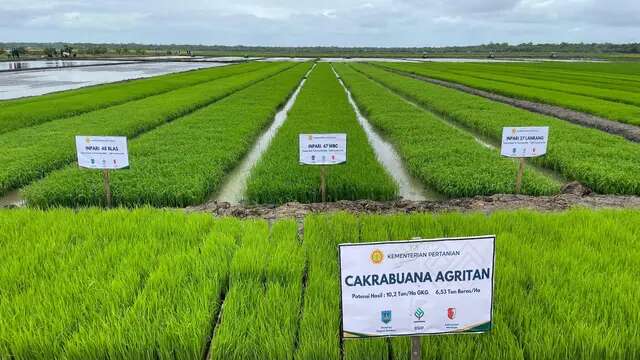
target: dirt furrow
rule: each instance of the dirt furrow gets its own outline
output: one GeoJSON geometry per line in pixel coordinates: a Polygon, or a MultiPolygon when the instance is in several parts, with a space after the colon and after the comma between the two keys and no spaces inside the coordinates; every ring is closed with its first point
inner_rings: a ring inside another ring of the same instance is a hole
{"type": "Polygon", "coordinates": [[[427,77],[408,73],[394,69],[384,68],[385,70],[393,72],[419,80],[454,89],[520,108],[537,113],[553,117],[587,127],[599,129],[608,133],[621,136],[629,140],[636,142],[640,142],[640,127],[610,120],[593,115],[552,105],[525,100],[513,98],[482,90],[456,83],[427,77]]]}

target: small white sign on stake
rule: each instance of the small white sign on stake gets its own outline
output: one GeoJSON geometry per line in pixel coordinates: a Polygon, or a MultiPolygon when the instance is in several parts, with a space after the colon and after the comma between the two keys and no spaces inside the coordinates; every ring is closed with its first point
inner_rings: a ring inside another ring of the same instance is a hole
{"type": "Polygon", "coordinates": [[[502,156],[518,158],[538,157],[547,153],[547,147],[549,131],[549,127],[503,127],[501,154],[502,156]]]}
{"type": "Polygon", "coordinates": [[[75,136],[76,144],[78,164],[81,167],[95,169],[118,169],[125,168],[129,166],[127,139],[126,137],[107,136],[75,136]]]}
{"type": "Polygon", "coordinates": [[[347,160],[347,145],[346,134],[299,134],[299,160],[300,164],[311,165],[333,165],[345,163],[347,160]]]}
{"type": "Polygon", "coordinates": [[[473,333],[490,331],[492,324],[492,312],[494,277],[495,235],[475,237],[348,244],[339,244],[342,321],[342,337],[346,339],[387,336],[414,336],[453,333],[473,333]]]}

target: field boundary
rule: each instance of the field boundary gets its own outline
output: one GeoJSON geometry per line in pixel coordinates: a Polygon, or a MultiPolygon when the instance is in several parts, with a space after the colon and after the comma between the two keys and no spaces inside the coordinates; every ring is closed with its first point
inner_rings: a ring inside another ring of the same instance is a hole
{"type": "Polygon", "coordinates": [[[356,214],[399,214],[465,212],[480,212],[488,214],[498,211],[509,210],[532,210],[546,212],[557,212],[575,208],[604,209],[640,209],[640,196],[628,196],[585,194],[575,193],[570,191],[559,195],[549,196],[534,196],[507,194],[502,194],[445,200],[423,201],[398,200],[390,201],[357,200],[353,201],[343,200],[331,203],[306,203],[291,202],[279,206],[267,205],[247,205],[213,201],[200,205],[181,209],[187,212],[205,212],[217,217],[230,217],[264,219],[270,221],[287,218],[295,218],[301,221],[307,216],[311,214],[344,212],[356,214]]]}
{"type": "Polygon", "coordinates": [[[573,110],[558,106],[514,98],[478,89],[465,85],[453,82],[431,78],[381,66],[377,64],[372,64],[386,71],[395,73],[404,76],[457,90],[503,103],[529,111],[540,114],[553,117],[586,127],[593,128],[615,135],[618,135],[635,142],[640,142],[640,127],[610,120],[586,113],[573,110]]]}

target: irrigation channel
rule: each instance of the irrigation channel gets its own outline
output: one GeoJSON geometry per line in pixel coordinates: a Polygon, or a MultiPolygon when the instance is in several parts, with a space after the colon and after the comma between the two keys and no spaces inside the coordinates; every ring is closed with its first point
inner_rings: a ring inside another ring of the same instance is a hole
{"type": "MultiPolygon", "coordinates": [[[[411,105],[423,111],[429,112],[444,123],[469,135],[477,142],[481,145],[487,148],[495,151],[499,151],[500,144],[495,144],[494,141],[484,136],[480,135],[469,129],[459,124],[442,114],[434,112],[428,108],[418,104],[402,94],[396,92],[386,86],[381,82],[371,77],[364,73],[360,72],[362,74],[372,81],[373,81],[385,88],[390,93],[398,96],[411,105]]],[[[569,182],[559,173],[534,163],[528,159],[526,159],[527,165],[533,168],[537,171],[563,184],[569,182]]],[[[511,159],[515,162],[519,161],[515,158],[511,159]]]]}
{"type": "Polygon", "coordinates": [[[406,200],[418,201],[427,200],[440,200],[445,198],[442,195],[432,190],[425,188],[419,181],[409,174],[400,156],[395,150],[392,144],[384,139],[373,127],[368,120],[362,114],[348,89],[333,67],[332,69],[342,87],[345,91],[349,101],[355,112],[359,122],[363,128],[372,147],[378,159],[398,184],[399,186],[399,195],[406,200]]]}
{"type": "Polygon", "coordinates": [[[266,150],[279,129],[284,123],[290,110],[293,106],[299,93],[302,89],[306,80],[310,73],[314,70],[316,65],[314,64],[312,68],[308,71],[296,89],[287,101],[284,107],[275,115],[274,120],[267,130],[261,135],[251,150],[243,159],[237,167],[228,174],[219,191],[212,196],[210,200],[221,202],[228,202],[234,204],[240,204],[243,200],[248,178],[252,169],[266,150]]]}

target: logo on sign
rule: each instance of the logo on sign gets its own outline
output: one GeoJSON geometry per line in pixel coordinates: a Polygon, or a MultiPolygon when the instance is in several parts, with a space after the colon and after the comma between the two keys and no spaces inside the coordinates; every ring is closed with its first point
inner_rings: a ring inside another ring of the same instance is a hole
{"type": "Polygon", "coordinates": [[[417,319],[420,320],[424,315],[425,314],[423,310],[419,307],[418,307],[415,312],[414,314],[417,319]]]}
{"type": "Polygon", "coordinates": [[[450,320],[454,320],[456,316],[456,308],[450,307],[447,310],[447,316],[450,320]]]}
{"type": "Polygon", "coordinates": [[[386,324],[388,324],[392,319],[392,311],[390,310],[385,310],[381,311],[381,321],[386,324]]]}
{"type": "Polygon", "coordinates": [[[517,132],[517,129],[516,128],[512,128],[512,133],[514,136],[517,132]]]}
{"type": "Polygon", "coordinates": [[[371,253],[370,258],[370,259],[373,264],[378,264],[382,263],[383,259],[384,259],[384,255],[382,251],[378,249],[376,249],[371,253]]]}

